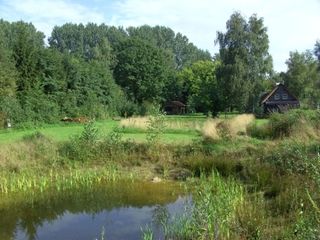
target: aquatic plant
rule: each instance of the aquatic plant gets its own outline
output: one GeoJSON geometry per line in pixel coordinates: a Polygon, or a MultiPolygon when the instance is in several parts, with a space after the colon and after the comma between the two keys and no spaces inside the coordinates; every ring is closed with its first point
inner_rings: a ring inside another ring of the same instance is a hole
{"type": "Polygon", "coordinates": [[[154,240],[154,235],[152,229],[148,226],[144,227],[146,228],[141,228],[142,234],[142,239],[145,240],[154,240]]]}
{"type": "Polygon", "coordinates": [[[31,192],[36,193],[48,190],[62,191],[68,189],[87,186],[86,187],[103,182],[114,181],[125,178],[133,178],[133,174],[123,175],[115,165],[111,165],[98,168],[81,169],[77,169],[70,168],[66,170],[62,169],[52,169],[47,172],[46,171],[42,172],[30,170],[22,171],[18,173],[11,173],[5,172],[0,175],[0,193],[5,194],[20,192],[31,192]]]}

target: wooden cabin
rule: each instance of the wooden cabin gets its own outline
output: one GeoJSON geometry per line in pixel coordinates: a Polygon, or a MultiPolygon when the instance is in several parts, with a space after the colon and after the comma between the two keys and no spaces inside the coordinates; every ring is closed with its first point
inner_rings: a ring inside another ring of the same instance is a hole
{"type": "Polygon", "coordinates": [[[298,99],[292,94],[290,92],[282,83],[278,83],[275,88],[271,91],[263,95],[260,102],[263,107],[264,113],[265,114],[269,114],[274,112],[278,112],[282,113],[289,110],[289,109],[298,108],[300,107],[300,103],[298,99]]]}
{"type": "Polygon", "coordinates": [[[170,101],[165,104],[164,111],[169,115],[181,115],[186,113],[186,105],[179,101],[170,101]]]}

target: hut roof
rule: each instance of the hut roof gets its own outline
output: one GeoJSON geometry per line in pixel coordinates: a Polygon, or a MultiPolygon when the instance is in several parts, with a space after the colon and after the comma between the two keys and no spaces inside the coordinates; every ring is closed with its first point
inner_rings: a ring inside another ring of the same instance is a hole
{"type": "Polygon", "coordinates": [[[261,104],[265,103],[280,87],[283,87],[287,93],[291,95],[291,96],[297,100],[298,100],[286,87],[283,83],[278,83],[274,88],[273,90],[268,93],[262,95],[261,102],[261,104]]]}

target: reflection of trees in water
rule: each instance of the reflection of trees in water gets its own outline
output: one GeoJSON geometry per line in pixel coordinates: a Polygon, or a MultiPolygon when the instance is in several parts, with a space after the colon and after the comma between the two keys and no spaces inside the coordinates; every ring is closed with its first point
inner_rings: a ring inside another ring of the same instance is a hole
{"type": "Polygon", "coordinates": [[[56,193],[45,193],[37,195],[30,199],[26,199],[21,195],[21,201],[16,201],[13,205],[0,208],[0,239],[6,240],[13,239],[16,231],[17,226],[21,227],[27,234],[29,240],[36,240],[37,228],[42,226],[45,221],[52,222],[67,211],[74,214],[79,213],[96,214],[104,210],[111,210],[118,207],[136,207],[140,208],[146,206],[153,206],[157,204],[163,205],[167,203],[175,201],[181,190],[176,184],[166,183],[160,183],[156,184],[147,182],[123,183],[107,183],[109,186],[97,186],[93,188],[79,189],[56,193]]]}

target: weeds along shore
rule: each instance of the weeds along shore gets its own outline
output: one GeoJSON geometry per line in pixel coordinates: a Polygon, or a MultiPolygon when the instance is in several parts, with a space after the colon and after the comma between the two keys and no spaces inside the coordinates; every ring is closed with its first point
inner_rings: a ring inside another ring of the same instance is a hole
{"type": "MultiPolygon", "coordinates": [[[[319,112],[293,111],[286,114],[272,115],[267,123],[259,124],[245,117],[245,126],[226,121],[210,125],[210,131],[198,130],[203,137],[191,143],[182,145],[162,143],[160,138],[164,128],[163,116],[152,117],[146,130],[149,134],[146,142],[137,142],[123,139],[123,128],[116,128],[106,136],[97,138],[98,133],[93,123],[86,125],[82,133],[64,142],[54,142],[40,133],[25,136],[21,141],[3,146],[0,151],[0,191],[2,196],[21,192],[38,194],[46,191],[88,186],[109,181],[144,179],[149,181],[156,176],[162,179],[184,181],[187,186],[193,186],[191,190],[194,200],[194,208],[184,217],[182,216],[174,222],[164,222],[167,238],[174,239],[318,239],[320,222],[320,175],[319,112]],[[236,129],[236,125],[241,125],[241,130],[236,129]]],[[[153,235],[151,231],[146,231],[143,238],[147,239],[153,235]]]]}

